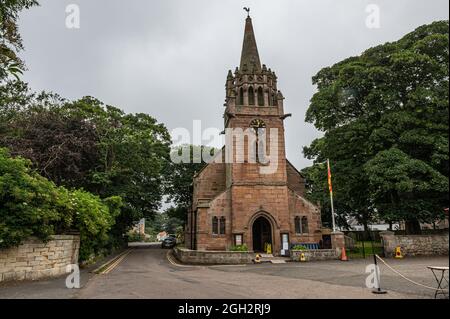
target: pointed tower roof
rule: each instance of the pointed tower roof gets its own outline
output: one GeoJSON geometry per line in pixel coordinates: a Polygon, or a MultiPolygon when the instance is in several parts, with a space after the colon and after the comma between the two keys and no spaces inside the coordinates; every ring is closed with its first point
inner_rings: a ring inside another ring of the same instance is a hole
{"type": "Polygon", "coordinates": [[[261,71],[261,64],[259,55],[252,23],[252,19],[249,15],[246,20],[244,36],[240,67],[241,72],[246,70],[249,71],[261,71]]]}

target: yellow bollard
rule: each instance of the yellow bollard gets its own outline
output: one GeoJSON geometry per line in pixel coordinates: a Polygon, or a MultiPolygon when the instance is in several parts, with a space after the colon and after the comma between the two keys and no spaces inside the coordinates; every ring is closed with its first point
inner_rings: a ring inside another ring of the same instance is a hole
{"type": "Polygon", "coordinates": [[[306,262],[306,257],[304,253],[301,253],[300,258],[300,262],[306,262]]]}
{"type": "Polygon", "coordinates": [[[272,248],[271,244],[268,244],[267,247],[267,254],[270,254],[268,255],[272,254],[272,248]]]}
{"type": "Polygon", "coordinates": [[[395,252],[395,258],[398,259],[402,259],[403,257],[402,253],[401,248],[400,246],[397,246],[395,252]]]}

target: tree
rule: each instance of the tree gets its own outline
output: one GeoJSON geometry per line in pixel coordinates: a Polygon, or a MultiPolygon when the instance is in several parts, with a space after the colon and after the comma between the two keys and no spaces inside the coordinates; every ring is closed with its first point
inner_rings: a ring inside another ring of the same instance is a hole
{"type": "Polygon", "coordinates": [[[324,132],[324,136],[316,140],[308,147],[303,148],[305,155],[317,164],[329,158],[332,164],[334,192],[338,214],[352,214],[366,225],[374,215],[387,221],[406,221],[408,230],[418,232],[417,225],[420,221],[431,221],[440,217],[443,209],[448,203],[448,174],[449,170],[448,151],[448,70],[449,54],[448,21],[439,21],[418,28],[398,41],[378,46],[365,51],[361,56],[349,58],[333,66],[322,69],[312,80],[319,90],[312,98],[305,119],[324,132]],[[394,166],[394,159],[401,161],[394,166]]]}
{"type": "Polygon", "coordinates": [[[166,178],[165,191],[168,196],[168,200],[177,206],[172,213],[176,213],[176,217],[182,220],[186,220],[188,211],[192,205],[193,187],[193,181],[195,174],[199,172],[204,168],[206,164],[203,160],[202,155],[203,152],[209,152],[209,154],[217,154],[217,149],[211,147],[190,145],[183,145],[172,149],[172,155],[182,155],[182,152],[187,150],[187,162],[175,163],[171,161],[167,163],[166,170],[166,178]]]}
{"type": "Polygon", "coordinates": [[[118,244],[123,243],[123,236],[136,220],[154,215],[160,206],[164,191],[164,169],[169,161],[170,137],[166,128],[149,115],[143,114],[126,114],[118,108],[105,105],[100,101],[92,97],[85,97],[76,101],[67,101],[54,94],[46,93],[36,94],[30,92],[27,86],[16,81],[0,87],[0,101],[4,102],[0,107],[0,146],[11,148],[14,155],[20,155],[32,160],[35,168],[58,185],[73,188],[81,188],[103,198],[120,195],[124,204],[111,232],[118,244]]]}
{"type": "Polygon", "coordinates": [[[89,188],[91,170],[97,166],[100,160],[100,153],[98,148],[99,140],[94,124],[77,117],[69,117],[53,108],[46,108],[34,105],[18,116],[7,121],[8,125],[0,135],[0,145],[8,147],[13,155],[18,155],[30,159],[35,165],[40,174],[53,181],[58,185],[63,185],[67,187],[80,187],[89,188]]]}
{"type": "Polygon", "coordinates": [[[168,207],[164,212],[156,214],[151,219],[147,220],[146,227],[146,231],[155,236],[159,233],[163,231],[167,232],[169,234],[178,234],[182,233],[184,222],[184,209],[180,209],[179,207],[168,207]]]}
{"type": "Polygon", "coordinates": [[[12,159],[6,149],[0,148],[0,247],[3,248],[19,245],[23,240],[33,235],[45,240],[51,235],[55,233],[55,228],[67,228],[70,224],[69,218],[63,219],[57,208],[57,204],[65,201],[60,199],[63,195],[53,183],[40,176],[29,169],[30,162],[24,159],[12,159]]]}
{"type": "Polygon", "coordinates": [[[371,195],[377,207],[388,220],[403,220],[408,221],[407,226],[409,227],[408,232],[415,233],[420,232],[420,221],[425,222],[432,222],[438,218],[444,218],[444,212],[443,208],[447,203],[443,194],[448,191],[448,179],[425,162],[412,158],[402,151],[394,147],[390,149],[379,153],[371,160],[364,167],[369,177],[369,186],[375,191],[371,195]]]}
{"type": "MultiPolygon", "coordinates": [[[[85,97],[76,101],[68,101],[52,93],[43,92],[39,94],[30,91],[28,85],[18,80],[18,76],[25,68],[24,64],[17,55],[23,46],[17,26],[18,13],[23,9],[27,9],[38,4],[36,0],[1,0],[0,5],[0,147],[9,147],[14,156],[20,155],[32,161],[33,168],[57,185],[61,195],[66,189],[72,201],[81,203],[74,213],[81,215],[89,214],[82,211],[85,204],[96,217],[101,221],[106,222],[104,204],[115,213],[110,215],[115,219],[108,229],[110,246],[125,242],[123,236],[136,220],[155,215],[160,206],[164,190],[164,170],[169,161],[170,145],[170,137],[166,128],[152,117],[146,114],[126,114],[118,108],[107,105],[92,97],[85,97]],[[94,197],[105,201],[103,206],[93,204],[94,197]],[[10,79],[10,74],[17,78],[15,82],[10,79]]],[[[106,233],[102,231],[93,232],[89,225],[79,224],[80,228],[86,227],[87,232],[83,233],[92,235],[88,241],[93,245],[82,250],[81,255],[87,256],[103,247],[106,233]],[[100,244],[95,243],[94,238],[98,238],[100,244]]]]}
{"type": "Polygon", "coordinates": [[[169,160],[170,136],[164,125],[159,123],[152,116],[145,114],[126,114],[118,108],[105,105],[100,101],[92,97],[85,97],[80,100],[65,104],[62,111],[69,116],[82,118],[87,122],[93,123],[98,138],[99,162],[91,172],[90,191],[103,197],[118,195],[124,200],[124,205],[113,230],[118,238],[126,232],[133,222],[142,218],[150,218],[156,213],[160,206],[164,191],[163,187],[164,169],[169,160]]]}
{"type": "Polygon", "coordinates": [[[79,232],[81,240],[80,255],[80,260],[87,260],[93,255],[105,249],[108,241],[108,232],[113,224],[122,204],[120,197],[112,197],[102,200],[98,197],[82,190],[76,190],[70,191],[63,187],[58,187],[52,182],[41,176],[31,168],[31,162],[22,158],[12,158],[6,149],[0,148],[0,248],[7,248],[19,245],[31,236],[35,236],[45,241],[49,240],[51,235],[64,233],[75,230],[79,232]]]}
{"type": "Polygon", "coordinates": [[[1,0],[0,5],[0,82],[7,78],[10,74],[11,75],[17,78],[25,69],[24,63],[17,55],[20,51],[24,49],[21,37],[19,33],[17,22],[19,13],[24,9],[28,9],[39,4],[36,0],[1,0]]]}

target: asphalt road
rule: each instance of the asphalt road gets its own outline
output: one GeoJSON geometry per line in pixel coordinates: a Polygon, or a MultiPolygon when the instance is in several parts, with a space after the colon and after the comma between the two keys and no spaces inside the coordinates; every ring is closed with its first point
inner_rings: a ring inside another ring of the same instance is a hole
{"type": "MultiPolygon", "coordinates": [[[[6,284],[0,286],[0,298],[71,298],[94,299],[103,298],[124,299],[131,298],[160,299],[264,299],[268,298],[311,299],[342,298],[346,299],[361,298],[433,298],[433,291],[413,285],[381,266],[382,276],[382,287],[390,292],[385,295],[375,295],[365,286],[366,276],[366,266],[371,263],[371,259],[343,262],[337,261],[298,263],[233,266],[193,266],[177,265],[172,258],[167,258],[168,251],[156,247],[150,248],[144,246],[135,248],[115,269],[104,275],[95,275],[86,271],[82,273],[82,288],[77,290],[65,289],[65,278],[39,282],[6,284]]],[[[412,279],[426,285],[435,286],[436,281],[426,266],[448,266],[449,261],[447,257],[437,258],[410,258],[402,260],[387,260],[393,267],[412,279]]]]}

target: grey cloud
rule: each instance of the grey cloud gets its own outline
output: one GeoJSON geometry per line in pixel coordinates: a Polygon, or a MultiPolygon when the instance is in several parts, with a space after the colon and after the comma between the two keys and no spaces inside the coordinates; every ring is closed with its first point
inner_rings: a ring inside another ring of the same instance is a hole
{"type": "Polygon", "coordinates": [[[369,47],[389,41],[394,41],[419,26],[437,20],[448,19],[448,0],[372,0],[286,0],[270,1],[266,0],[230,1],[208,0],[40,0],[41,7],[31,9],[21,15],[20,25],[26,49],[23,55],[29,69],[24,78],[37,90],[51,90],[73,100],[89,94],[129,112],[146,112],[165,123],[169,129],[180,127],[191,128],[193,119],[201,120],[204,127],[223,127],[224,85],[228,69],[234,69],[239,63],[245,17],[244,6],[250,6],[262,63],[275,70],[279,78],[279,86],[286,98],[286,111],[294,115],[286,121],[286,141],[288,157],[299,169],[310,164],[302,155],[301,148],[320,135],[312,125],[304,123],[304,116],[311,97],[315,91],[310,79],[322,68],[350,56],[359,54],[369,47]],[[65,28],[65,6],[72,3],[79,4],[81,11],[81,30],[69,30],[65,28]],[[369,29],[365,27],[366,7],[371,2],[381,7],[381,29],[369,29]]]}

